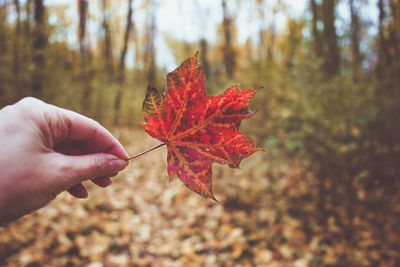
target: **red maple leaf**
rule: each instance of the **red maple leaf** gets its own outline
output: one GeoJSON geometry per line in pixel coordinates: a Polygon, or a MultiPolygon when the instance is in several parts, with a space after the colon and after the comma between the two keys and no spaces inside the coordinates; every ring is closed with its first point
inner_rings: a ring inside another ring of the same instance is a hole
{"type": "Polygon", "coordinates": [[[167,158],[168,164],[168,172],[170,179],[176,176],[190,189],[202,195],[207,196],[215,200],[212,190],[212,174],[211,165],[215,162],[237,168],[242,159],[250,155],[259,149],[252,139],[238,131],[241,120],[249,117],[254,113],[248,110],[249,102],[257,91],[253,89],[238,90],[236,86],[232,86],[223,93],[217,96],[210,97],[206,94],[204,73],[197,61],[197,52],[196,55],[186,60],[175,70],[167,75],[167,86],[163,94],[158,93],[156,89],[149,86],[143,104],[143,114],[145,121],[142,125],[149,135],[160,140],[167,146],[168,154],[167,158]]]}

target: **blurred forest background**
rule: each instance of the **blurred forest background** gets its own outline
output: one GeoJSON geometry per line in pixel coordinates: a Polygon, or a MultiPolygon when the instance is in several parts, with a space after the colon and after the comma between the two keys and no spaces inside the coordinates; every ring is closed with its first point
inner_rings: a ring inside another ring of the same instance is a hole
{"type": "MultiPolygon", "coordinates": [[[[165,86],[165,75],[197,51],[207,78],[208,94],[217,94],[235,83],[242,88],[261,87],[252,104],[258,111],[254,117],[243,124],[241,130],[254,138],[266,151],[250,157],[239,171],[216,167],[214,181],[219,205],[187,193],[185,188],[173,189],[177,184],[166,185],[165,166],[149,158],[153,157],[165,161],[164,155],[155,154],[136,161],[124,178],[117,181],[114,190],[127,200],[124,205],[100,198],[75,209],[80,212],[81,222],[64,224],[62,216],[68,217],[68,208],[56,209],[51,206],[0,231],[0,264],[39,266],[42,261],[52,265],[111,264],[135,264],[143,266],[240,266],[400,266],[400,30],[400,0],[306,0],[302,1],[234,0],[203,1],[111,0],[86,1],[0,0],[0,107],[13,103],[25,96],[31,96],[87,115],[110,127],[132,154],[145,149],[136,140],[148,140],[138,129],[142,102],[147,84],[161,88],[165,86]],[[157,229],[168,229],[178,234],[159,237],[163,242],[153,243],[153,236],[145,238],[143,233],[153,233],[157,229]],[[162,187],[164,191],[142,191],[142,199],[132,199],[136,189],[145,185],[162,187]],[[147,212],[156,212],[163,223],[155,225],[145,217],[147,212]],[[169,8],[172,17],[158,15],[170,3],[176,3],[169,8]],[[175,21],[176,28],[168,32],[162,27],[175,21]],[[136,216],[137,220],[124,220],[127,216],[136,216]],[[189,210],[179,209],[176,205],[183,205],[189,210]],[[175,221],[184,215],[187,221],[175,221]],[[171,250],[161,245],[170,244],[171,250]],[[96,251],[87,250],[96,245],[96,251]],[[40,216],[47,219],[38,222],[40,216]],[[126,208],[131,215],[123,213],[126,208]]],[[[63,196],[70,205],[78,205],[67,196],[63,196]]],[[[152,141],[142,141],[150,146],[152,141]]]]}

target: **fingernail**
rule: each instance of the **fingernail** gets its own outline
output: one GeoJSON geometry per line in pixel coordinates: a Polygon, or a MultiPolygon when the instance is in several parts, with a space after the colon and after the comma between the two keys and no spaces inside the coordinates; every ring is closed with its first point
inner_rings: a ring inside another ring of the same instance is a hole
{"type": "Polygon", "coordinates": [[[112,183],[110,179],[106,179],[104,182],[104,184],[100,185],[105,188],[106,187],[110,186],[112,183]]]}
{"type": "Polygon", "coordinates": [[[78,193],[78,198],[85,199],[89,197],[88,192],[86,189],[82,188],[81,188],[78,193]]]}
{"type": "Polygon", "coordinates": [[[129,163],[125,160],[119,159],[115,160],[110,161],[109,165],[112,172],[117,172],[124,169],[128,164],[129,163]]]}
{"type": "Polygon", "coordinates": [[[85,199],[89,197],[87,190],[86,192],[84,192],[81,196],[81,198],[85,199]]]}

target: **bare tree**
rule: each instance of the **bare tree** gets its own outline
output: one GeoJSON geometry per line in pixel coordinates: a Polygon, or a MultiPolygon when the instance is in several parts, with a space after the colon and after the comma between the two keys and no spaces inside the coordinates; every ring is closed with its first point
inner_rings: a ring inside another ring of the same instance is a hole
{"type": "Polygon", "coordinates": [[[113,76],[114,69],[113,65],[112,44],[112,37],[111,37],[109,21],[110,13],[108,9],[108,4],[107,0],[102,0],[103,14],[103,25],[102,23],[104,34],[104,54],[106,71],[109,77],[112,78],[113,76]]]}
{"type": "Polygon", "coordinates": [[[147,42],[145,54],[145,58],[147,74],[147,79],[149,84],[154,85],[156,84],[156,74],[157,68],[156,70],[155,53],[155,49],[156,25],[156,19],[155,15],[156,9],[155,11],[156,5],[152,2],[151,1],[149,7],[150,19],[149,28],[147,36],[147,42]]]}
{"type": "Polygon", "coordinates": [[[24,26],[25,36],[29,37],[30,36],[31,28],[31,6],[32,0],[27,0],[25,6],[26,18],[24,22],[24,26]]]}
{"type": "Polygon", "coordinates": [[[385,29],[384,22],[386,15],[384,7],[384,0],[378,0],[378,8],[379,12],[378,25],[378,62],[376,71],[378,78],[382,78],[386,64],[386,50],[387,52],[386,46],[385,33],[384,35],[385,29]]]}
{"type": "Polygon", "coordinates": [[[393,73],[398,79],[396,80],[400,80],[400,63],[398,59],[400,58],[400,1],[396,0],[390,0],[390,6],[392,18],[389,29],[389,35],[391,47],[390,50],[393,51],[389,58],[392,60],[391,65],[392,63],[394,73],[393,73]]]}
{"type": "Polygon", "coordinates": [[[320,7],[316,2],[316,0],[310,0],[310,5],[312,16],[312,27],[313,41],[315,54],[319,57],[321,57],[323,53],[322,54],[322,49],[321,34],[319,29],[318,28],[318,24],[320,20],[320,7]]]}
{"type": "Polygon", "coordinates": [[[200,22],[200,43],[199,41],[200,49],[200,62],[203,68],[206,77],[208,77],[210,73],[210,64],[209,64],[207,56],[208,52],[208,43],[205,37],[205,20],[207,19],[208,15],[208,9],[204,12],[201,7],[199,3],[199,0],[195,0],[195,4],[198,11],[200,22]]]}
{"type": "Polygon", "coordinates": [[[13,67],[15,76],[18,76],[19,70],[19,63],[20,59],[19,58],[20,38],[20,31],[21,25],[20,27],[21,21],[20,8],[20,4],[19,0],[14,0],[14,4],[16,11],[16,15],[17,15],[16,19],[15,34],[14,42],[13,59],[13,67]]]}
{"type": "Polygon", "coordinates": [[[325,50],[324,53],[324,61],[325,59],[324,66],[325,73],[329,78],[339,73],[340,69],[340,51],[338,45],[338,41],[335,24],[335,12],[336,0],[323,0],[322,5],[322,15],[324,28],[323,31],[323,42],[325,50]]]}
{"type": "Polygon", "coordinates": [[[88,69],[90,65],[90,54],[88,45],[88,41],[86,35],[87,12],[88,10],[88,0],[78,0],[79,22],[79,32],[78,30],[79,43],[81,58],[81,79],[85,81],[86,85],[83,90],[82,100],[81,104],[83,113],[88,113],[90,109],[90,102],[92,90],[91,87],[89,70],[88,69]]]}
{"type": "Polygon", "coordinates": [[[7,39],[8,41],[6,29],[7,11],[7,5],[4,0],[2,2],[0,5],[0,54],[5,54],[7,50],[7,39]]]}
{"type": "Polygon", "coordinates": [[[14,0],[14,4],[16,11],[16,16],[17,14],[16,21],[16,34],[19,34],[20,30],[21,15],[20,12],[20,4],[19,0],[14,0]]]}
{"type": "Polygon", "coordinates": [[[223,18],[224,44],[222,54],[223,52],[223,59],[228,77],[231,78],[233,77],[235,69],[236,69],[236,54],[233,48],[233,40],[232,33],[233,21],[230,15],[229,14],[228,9],[226,4],[226,0],[222,0],[223,18]]]}
{"type": "MultiPolygon", "coordinates": [[[[400,56],[400,2],[396,0],[392,0],[386,1],[382,0],[378,0],[379,19],[378,48],[378,55],[377,74],[382,82],[386,81],[391,82],[400,79],[400,64],[398,60],[400,56]],[[392,79],[384,79],[388,77],[392,77],[392,79]]],[[[388,87],[398,86],[396,84],[392,84],[384,86],[388,87]]]]}
{"type": "Polygon", "coordinates": [[[128,0],[128,10],[126,22],[126,29],[125,31],[123,45],[120,57],[119,68],[119,73],[120,77],[119,78],[121,82],[123,82],[125,78],[125,63],[126,55],[128,50],[128,46],[130,37],[134,31],[134,26],[132,16],[133,18],[133,0],[128,0]]]}
{"type": "Polygon", "coordinates": [[[351,0],[349,1],[351,16],[351,33],[352,55],[352,62],[353,76],[353,80],[355,83],[359,81],[360,75],[362,59],[362,55],[360,49],[360,18],[356,7],[355,6],[355,0],[351,0]]]}
{"type": "Polygon", "coordinates": [[[120,84],[116,97],[114,104],[114,124],[117,125],[119,124],[120,111],[121,107],[121,102],[123,95],[123,84],[125,80],[125,62],[126,56],[128,49],[129,40],[132,33],[134,29],[134,26],[132,18],[133,14],[133,0],[128,0],[128,9],[126,25],[126,29],[125,31],[123,45],[120,57],[119,68],[119,76],[118,80],[120,84]]]}
{"type": "Polygon", "coordinates": [[[3,0],[0,3],[0,62],[1,60],[0,69],[0,80],[3,82],[0,82],[0,104],[1,106],[5,104],[6,104],[6,102],[2,102],[3,98],[3,97],[6,93],[6,83],[3,81],[6,77],[3,72],[3,68],[5,60],[5,56],[7,52],[8,48],[7,42],[8,38],[7,39],[6,22],[7,18],[6,13],[6,4],[3,0]]]}
{"type": "Polygon", "coordinates": [[[33,33],[33,57],[34,69],[32,77],[32,85],[33,95],[40,98],[43,96],[44,85],[45,65],[46,65],[45,58],[45,49],[47,45],[47,37],[45,31],[45,9],[44,5],[43,0],[34,0],[34,19],[35,25],[33,33]]]}
{"type": "Polygon", "coordinates": [[[79,18],[79,34],[78,32],[79,42],[80,52],[83,58],[86,53],[88,48],[87,49],[86,34],[86,30],[87,14],[88,4],[87,0],[78,0],[79,18]]]}

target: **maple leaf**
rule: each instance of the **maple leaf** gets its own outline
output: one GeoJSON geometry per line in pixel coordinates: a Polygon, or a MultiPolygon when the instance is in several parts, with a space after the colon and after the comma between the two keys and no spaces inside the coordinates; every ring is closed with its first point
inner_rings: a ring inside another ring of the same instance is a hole
{"type": "Polygon", "coordinates": [[[241,160],[260,149],[251,138],[239,132],[238,129],[242,119],[249,118],[253,113],[248,108],[249,102],[257,91],[253,89],[239,90],[236,86],[232,86],[220,95],[211,97],[206,94],[205,87],[205,76],[203,70],[197,61],[197,54],[186,60],[175,70],[167,75],[167,87],[162,95],[154,88],[149,86],[143,104],[143,114],[145,121],[142,125],[149,135],[162,141],[167,147],[168,174],[171,180],[176,176],[190,189],[202,195],[215,199],[212,190],[212,172],[211,165],[215,162],[238,168],[241,160]]]}

